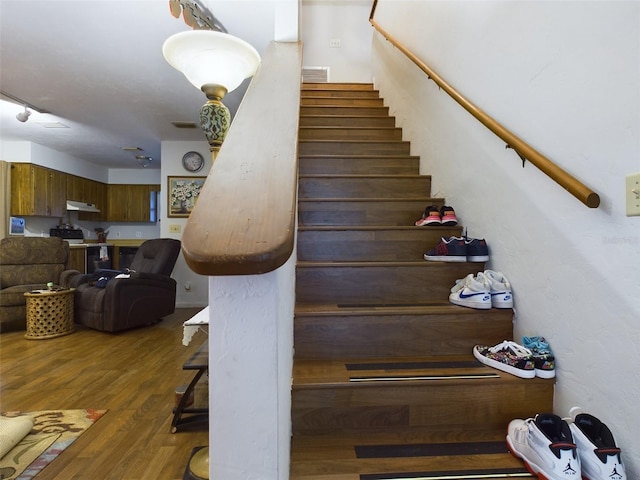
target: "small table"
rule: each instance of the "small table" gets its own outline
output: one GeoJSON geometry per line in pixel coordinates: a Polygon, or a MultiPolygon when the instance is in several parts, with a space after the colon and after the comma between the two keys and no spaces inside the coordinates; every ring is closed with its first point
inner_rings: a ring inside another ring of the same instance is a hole
{"type": "Polygon", "coordinates": [[[208,341],[205,341],[192,356],[183,366],[183,370],[194,370],[195,374],[192,380],[182,395],[178,404],[174,409],[174,414],[171,426],[171,433],[176,433],[180,427],[188,425],[203,423],[208,426],[208,417],[209,407],[187,407],[196,385],[200,379],[208,370],[208,341]],[[183,418],[183,414],[193,414],[191,415],[183,418]]]}
{"type": "Polygon", "coordinates": [[[63,290],[39,290],[24,293],[26,300],[26,329],[25,338],[30,339],[48,339],[70,334],[74,332],[74,289],[65,289],[63,290]]]}

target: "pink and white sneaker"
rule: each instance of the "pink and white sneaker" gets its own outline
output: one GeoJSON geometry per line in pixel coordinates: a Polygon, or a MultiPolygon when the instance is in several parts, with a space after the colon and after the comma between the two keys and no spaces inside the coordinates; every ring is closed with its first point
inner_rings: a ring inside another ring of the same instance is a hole
{"type": "Polygon", "coordinates": [[[440,212],[439,208],[436,206],[427,206],[424,211],[422,217],[415,222],[415,226],[439,226],[442,224],[440,212]]]}

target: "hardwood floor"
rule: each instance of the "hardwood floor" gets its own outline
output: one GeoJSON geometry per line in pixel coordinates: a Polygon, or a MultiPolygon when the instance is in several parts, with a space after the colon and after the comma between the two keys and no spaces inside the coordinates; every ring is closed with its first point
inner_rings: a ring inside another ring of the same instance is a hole
{"type": "Polygon", "coordinates": [[[170,433],[175,387],[189,383],[194,373],[182,370],[182,365],[207,338],[205,333],[198,332],[187,347],[182,345],[182,323],[200,310],[196,308],[180,309],[154,326],[110,334],[79,327],[75,333],[58,338],[42,340],[25,340],[23,331],[0,334],[0,412],[87,408],[108,409],[108,413],[93,426],[38,475],[38,480],[64,479],[173,480],[182,478],[191,451],[194,447],[208,444],[208,433],[205,429],[170,433]]]}

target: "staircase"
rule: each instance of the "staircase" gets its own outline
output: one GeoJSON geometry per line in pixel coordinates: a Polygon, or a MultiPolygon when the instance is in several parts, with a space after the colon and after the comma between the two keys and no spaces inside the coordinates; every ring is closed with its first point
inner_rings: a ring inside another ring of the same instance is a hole
{"type": "Polygon", "coordinates": [[[482,263],[425,262],[421,256],[443,236],[460,235],[462,227],[418,227],[412,226],[426,205],[444,205],[444,198],[430,198],[431,177],[419,174],[419,158],[410,155],[410,146],[371,84],[303,84],[299,142],[299,214],[292,408],[291,480],[364,480],[418,478],[472,479],[532,478],[520,461],[508,454],[504,440],[508,421],[552,409],[553,381],[537,379],[526,380],[486,367],[475,360],[471,352],[474,344],[492,345],[512,337],[512,310],[475,310],[448,304],[448,294],[456,279],[485,269],[482,263]]]}

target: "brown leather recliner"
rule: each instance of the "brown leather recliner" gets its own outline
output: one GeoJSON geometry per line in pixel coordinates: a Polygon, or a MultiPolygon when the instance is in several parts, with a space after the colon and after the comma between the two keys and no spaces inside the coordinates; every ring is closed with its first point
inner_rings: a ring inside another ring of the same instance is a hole
{"type": "Polygon", "coordinates": [[[175,312],[176,290],[176,281],[170,276],[180,252],[181,244],[179,240],[165,238],[145,241],[139,248],[130,266],[130,278],[111,278],[105,283],[96,281],[96,275],[78,275],[70,279],[67,286],[76,288],[74,299],[74,310],[75,322],[96,330],[114,332],[155,323],[165,316],[175,312]]]}

